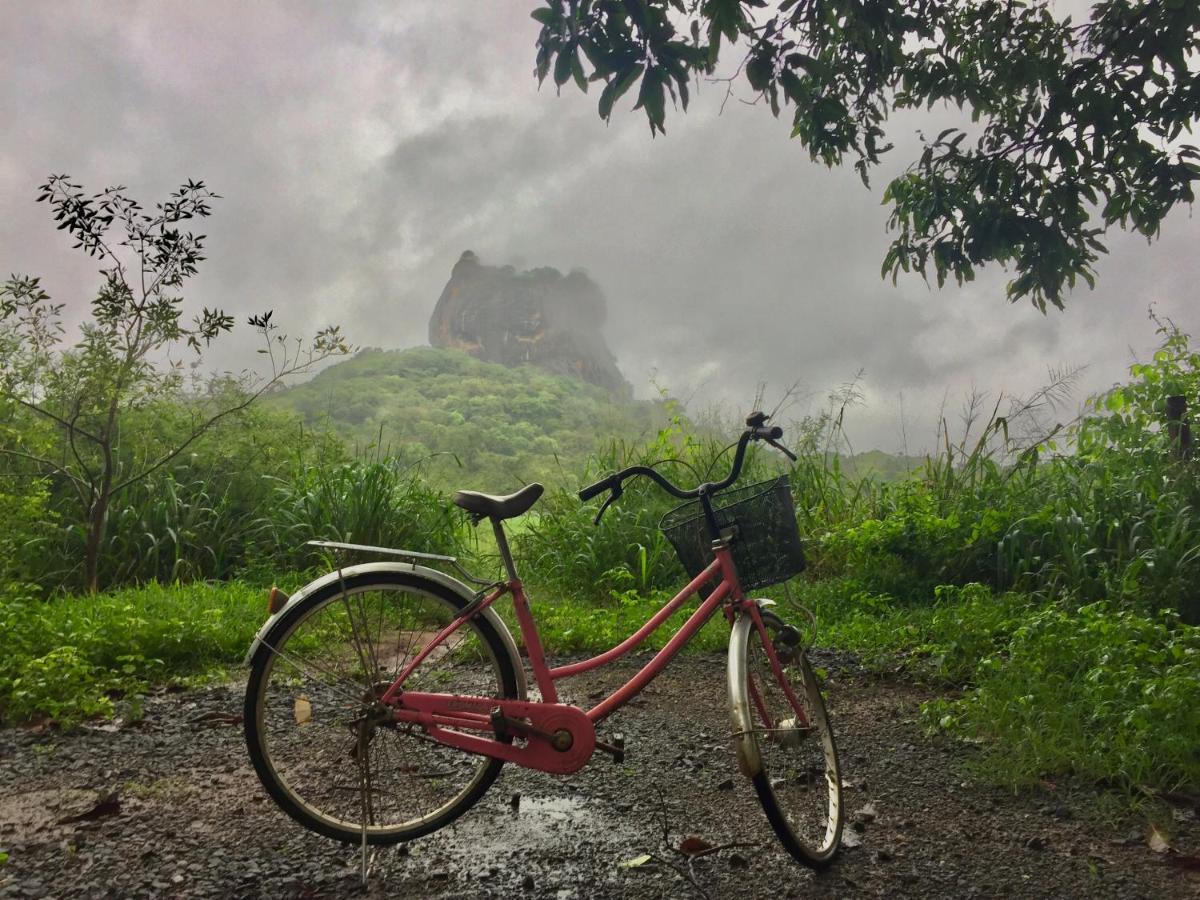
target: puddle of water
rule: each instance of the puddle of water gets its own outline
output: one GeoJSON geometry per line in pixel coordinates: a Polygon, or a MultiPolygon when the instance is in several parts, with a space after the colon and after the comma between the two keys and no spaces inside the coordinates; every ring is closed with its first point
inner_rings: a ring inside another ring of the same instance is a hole
{"type": "MultiPolygon", "coordinates": [[[[602,895],[607,881],[624,877],[614,863],[632,856],[648,837],[601,802],[577,795],[532,796],[522,793],[516,810],[509,805],[510,794],[502,790],[484,800],[455,823],[414,844],[408,852],[394,857],[390,863],[406,878],[419,878],[421,872],[440,885],[460,887],[467,882],[487,883],[506,896],[527,892],[526,881],[532,877],[536,895],[569,900],[589,894],[579,892],[581,885],[589,884],[602,895]]],[[[437,896],[458,896],[452,891],[437,896]]]]}
{"type": "Polygon", "coordinates": [[[541,798],[522,796],[517,810],[477,807],[452,826],[438,833],[449,844],[458,845],[490,860],[509,855],[515,850],[545,851],[550,848],[565,848],[575,845],[581,832],[593,836],[613,833],[615,826],[607,817],[578,798],[568,797],[541,798]]]}

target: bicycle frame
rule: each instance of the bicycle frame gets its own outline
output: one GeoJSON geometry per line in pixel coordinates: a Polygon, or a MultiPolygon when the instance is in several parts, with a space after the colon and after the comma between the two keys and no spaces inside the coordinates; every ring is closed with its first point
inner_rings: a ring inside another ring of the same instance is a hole
{"type": "MultiPolygon", "coordinates": [[[[718,585],[659,651],[637,673],[584,714],[592,727],[638,695],[666,666],[723,604],[730,621],[738,609],[750,612],[758,628],[762,627],[756,604],[744,598],[728,545],[714,546],[714,560],[682,590],[622,643],[589,659],[552,668],[546,662],[540,636],[520,580],[513,578],[470,606],[440,631],[403,669],[380,699],[382,703],[393,706],[395,721],[423,726],[437,739],[452,746],[551,771],[573,771],[588,761],[577,752],[572,760],[556,765],[550,745],[544,744],[544,752],[529,753],[526,749],[462,731],[493,732],[490,709],[510,707],[513,715],[528,715],[539,708],[561,714],[577,708],[559,705],[555,682],[605,666],[636,648],[705,585],[720,576],[718,585]],[[404,692],[404,683],[431,653],[470,620],[506,594],[512,595],[517,620],[542,702],[532,703],[455,695],[404,692]]],[[[594,742],[594,730],[585,755],[590,758],[594,742]]],[[[780,665],[774,653],[770,651],[772,666],[780,665]]]]}

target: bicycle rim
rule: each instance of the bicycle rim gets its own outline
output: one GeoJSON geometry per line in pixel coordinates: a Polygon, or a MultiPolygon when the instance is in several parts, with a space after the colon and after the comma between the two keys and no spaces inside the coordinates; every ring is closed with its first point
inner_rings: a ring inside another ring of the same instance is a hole
{"type": "MultiPolygon", "coordinates": [[[[264,786],[285,812],[310,829],[339,840],[383,844],[414,838],[444,826],[467,810],[493,782],[502,761],[449,748],[429,737],[419,726],[392,722],[377,698],[439,630],[455,618],[465,601],[453,592],[427,580],[399,573],[366,575],[335,584],[304,601],[269,632],[254,659],[246,697],[246,737],[252,759],[264,786]]],[[[463,626],[417,668],[405,684],[410,689],[504,698],[516,697],[516,679],[512,662],[488,621],[477,618],[463,626]]]]}

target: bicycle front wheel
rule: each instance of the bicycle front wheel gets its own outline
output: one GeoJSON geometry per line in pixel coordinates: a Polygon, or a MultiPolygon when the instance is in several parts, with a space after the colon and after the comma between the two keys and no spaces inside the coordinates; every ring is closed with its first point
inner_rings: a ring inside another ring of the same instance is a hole
{"type": "Polygon", "coordinates": [[[800,642],[798,633],[772,612],[760,610],[763,626],[760,632],[750,616],[743,614],[735,624],[731,638],[729,661],[729,688],[733,730],[740,768],[751,779],[768,819],[783,847],[799,862],[820,870],[830,863],[840,844],[843,822],[840,773],[836,746],[819,685],[800,642]]]}
{"type": "MultiPolygon", "coordinates": [[[[448,824],[475,803],[499,773],[503,761],[444,746],[415,724],[397,723],[379,698],[413,658],[459,613],[468,599],[420,574],[373,572],[346,576],[305,598],[271,627],[253,657],[245,701],[245,731],[250,756],[262,783],[281,808],[305,827],[332,838],[353,843],[390,844],[418,837],[448,824]]],[[[516,698],[517,680],[512,659],[491,623],[477,615],[435,649],[406,680],[407,689],[499,698],[516,698]]]]}

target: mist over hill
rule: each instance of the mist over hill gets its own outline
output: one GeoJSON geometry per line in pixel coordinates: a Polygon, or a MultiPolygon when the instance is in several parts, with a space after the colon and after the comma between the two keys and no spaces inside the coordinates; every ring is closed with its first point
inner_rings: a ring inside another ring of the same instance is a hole
{"type": "MultiPolygon", "coordinates": [[[[419,347],[401,350],[367,349],[270,398],[268,404],[297,413],[308,428],[329,431],[362,456],[392,456],[402,465],[422,465],[434,479],[448,487],[466,487],[496,492],[511,490],[535,480],[577,482],[590,454],[612,439],[642,441],[667,424],[669,412],[663,403],[616,397],[600,387],[532,365],[509,366],[477,359],[459,350],[419,347]]],[[[845,472],[891,481],[919,467],[923,460],[871,450],[840,460],[845,472]]],[[[732,437],[739,426],[706,419],[696,427],[732,437]]],[[[790,440],[799,424],[787,422],[790,440]]]]}
{"type": "Polygon", "coordinates": [[[363,453],[391,454],[404,463],[425,465],[436,478],[451,485],[493,491],[512,490],[531,480],[551,480],[581,471],[591,450],[611,438],[642,438],[653,434],[667,419],[661,403],[616,398],[601,387],[531,365],[508,366],[478,359],[460,350],[420,347],[401,350],[368,349],[271,398],[271,404],[297,412],[310,427],[326,428],[363,453]]]}

